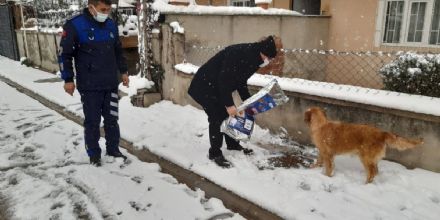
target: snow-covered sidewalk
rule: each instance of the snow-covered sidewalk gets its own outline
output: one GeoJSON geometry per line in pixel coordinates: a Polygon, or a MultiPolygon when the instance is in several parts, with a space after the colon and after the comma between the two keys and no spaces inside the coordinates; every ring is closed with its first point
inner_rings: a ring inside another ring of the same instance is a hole
{"type": "MultiPolygon", "coordinates": [[[[383,160],[379,164],[380,173],[373,184],[364,185],[365,175],[362,166],[357,158],[346,156],[337,157],[335,175],[332,179],[324,176],[319,169],[292,168],[288,169],[282,168],[261,169],[261,167],[270,167],[266,161],[275,154],[257,146],[283,143],[283,139],[270,135],[268,131],[257,127],[252,140],[244,146],[254,149],[256,155],[246,156],[239,153],[224,150],[225,155],[235,166],[230,169],[221,169],[207,159],[208,144],[208,126],[205,113],[191,106],[175,105],[168,101],[164,101],[147,108],[137,108],[132,106],[128,98],[124,97],[120,102],[120,125],[123,138],[134,143],[138,148],[145,148],[183,167],[207,178],[241,196],[269,210],[286,219],[424,219],[437,219],[440,215],[440,174],[419,169],[409,170],[399,164],[383,160]]],[[[41,71],[25,67],[16,62],[0,57],[0,74],[63,106],[69,111],[81,116],[82,111],[78,93],[71,97],[64,93],[61,82],[49,83],[39,83],[54,76],[41,71]]],[[[87,158],[79,158],[80,162],[87,158]]],[[[297,146],[287,146],[293,149],[297,146]]]]}
{"type": "Polygon", "coordinates": [[[201,190],[193,191],[185,185],[178,183],[172,176],[161,173],[159,165],[140,162],[136,157],[129,155],[129,162],[125,163],[121,160],[105,156],[103,167],[98,168],[89,165],[83,146],[83,128],[5,84],[0,81],[0,104],[0,192],[10,207],[7,211],[11,214],[14,219],[208,219],[218,215],[230,219],[244,219],[225,208],[220,200],[213,198],[207,200],[201,190]]]}

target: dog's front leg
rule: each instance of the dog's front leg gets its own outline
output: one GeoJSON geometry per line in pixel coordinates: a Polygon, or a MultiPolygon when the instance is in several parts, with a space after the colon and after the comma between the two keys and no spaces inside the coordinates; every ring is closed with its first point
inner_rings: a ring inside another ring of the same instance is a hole
{"type": "Polygon", "coordinates": [[[332,155],[328,155],[323,158],[324,160],[325,170],[325,174],[330,177],[334,176],[333,175],[334,166],[334,162],[333,159],[334,159],[332,155]]]}
{"type": "Polygon", "coordinates": [[[366,184],[371,183],[372,183],[374,179],[378,172],[378,169],[377,164],[371,163],[369,165],[368,163],[367,177],[366,184]]]}
{"type": "Polygon", "coordinates": [[[322,155],[320,152],[318,155],[318,158],[316,162],[309,167],[312,168],[322,167],[323,163],[323,160],[322,155]]]}

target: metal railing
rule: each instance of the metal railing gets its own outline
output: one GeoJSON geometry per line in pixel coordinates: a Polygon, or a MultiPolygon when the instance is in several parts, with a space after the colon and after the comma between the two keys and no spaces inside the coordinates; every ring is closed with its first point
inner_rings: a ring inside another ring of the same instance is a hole
{"type": "MultiPolygon", "coordinates": [[[[289,78],[298,78],[316,81],[357,86],[376,89],[381,89],[384,87],[382,78],[378,71],[387,64],[398,58],[403,52],[345,52],[329,50],[320,50],[314,49],[310,50],[304,49],[288,49],[284,48],[284,64],[281,76],[289,78]]],[[[187,62],[200,66],[216,53],[220,51],[224,47],[189,46],[185,52],[185,58],[187,62]]]]}

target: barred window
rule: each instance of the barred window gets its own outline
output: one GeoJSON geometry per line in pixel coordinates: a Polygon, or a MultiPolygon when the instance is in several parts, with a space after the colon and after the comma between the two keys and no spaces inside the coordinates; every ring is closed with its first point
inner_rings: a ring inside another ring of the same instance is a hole
{"type": "Polygon", "coordinates": [[[419,47],[440,45],[440,0],[379,0],[379,7],[383,14],[380,20],[382,22],[381,35],[381,41],[385,44],[393,44],[390,46],[414,46],[419,47]]]}
{"type": "Polygon", "coordinates": [[[250,7],[254,5],[253,2],[253,0],[231,0],[231,4],[232,6],[241,7],[250,7]]]}
{"type": "Polygon", "coordinates": [[[388,43],[399,43],[400,41],[400,35],[402,23],[403,15],[403,11],[404,1],[389,1],[387,5],[387,8],[385,26],[384,37],[383,42],[388,43]]]}
{"type": "Polygon", "coordinates": [[[435,0],[433,16],[432,15],[432,20],[430,34],[429,44],[436,45],[440,45],[440,0],[435,0]]]}
{"type": "Polygon", "coordinates": [[[426,2],[413,2],[411,4],[409,24],[408,34],[407,41],[410,42],[422,42],[422,36],[424,28],[424,24],[426,7],[426,2]]]}

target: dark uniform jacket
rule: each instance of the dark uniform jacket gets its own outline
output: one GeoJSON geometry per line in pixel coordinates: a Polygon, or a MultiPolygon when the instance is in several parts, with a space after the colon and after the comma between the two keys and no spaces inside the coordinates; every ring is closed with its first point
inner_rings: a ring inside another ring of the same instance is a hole
{"type": "Polygon", "coordinates": [[[63,27],[64,31],[62,35],[60,46],[59,59],[62,78],[67,82],[72,82],[74,77],[73,60],[75,65],[77,85],[78,91],[91,90],[108,90],[117,88],[118,84],[118,72],[123,73],[127,72],[127,67],[125,59],[122,54],[122,49],[118,31],[116,24],[110,18],[102,23],[95,20],[86,7],[82,14],[78,15],[67,21],[63,27]]]}
{"type": "Polygon", "coordinates": [[[237,90],[242,100],[245,100],[250,97],[247,85],[247,80],[260,68],[259,65],[263,63],[260,52],[272,58],[276,56],[276,50],[273,38],[271,37],[261,42],[232,45],[227,47],[218,53],[199,68],[192,81],[188,92],[191,97],[200,104],[202,105],[213,100],[218,100],[223,103],[225,107],[228,107],[234,105],[232,93],[237,90]]]}

